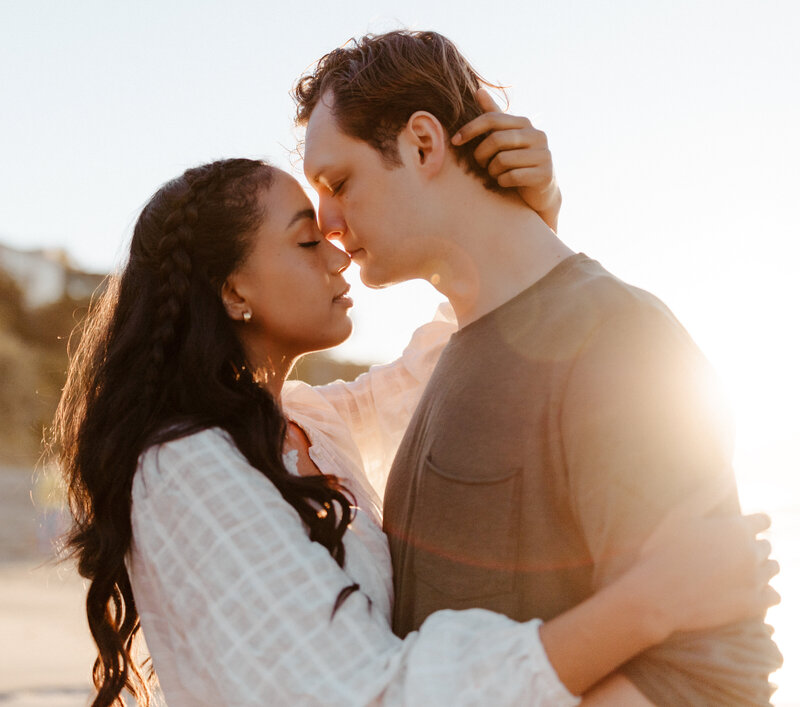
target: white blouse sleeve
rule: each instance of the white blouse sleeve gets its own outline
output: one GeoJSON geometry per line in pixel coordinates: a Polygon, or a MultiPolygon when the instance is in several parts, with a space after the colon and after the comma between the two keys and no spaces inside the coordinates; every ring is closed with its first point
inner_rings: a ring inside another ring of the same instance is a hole
{"type": "Polygon", "coordinates": [[[360,452],[368,480],[381,496],[396,451],[442,351],[457,327],[455,315],[448,302],[439,306],[433,320],[417,329],[400,358],[389,364],[375,365],[351,382],[338,381],[314,388],[336,411],[348,428],[360,452]]]}
{"type": "MultiPolygon", "coordinates": [[[[363,705],[573,705],[579,703],[559,682],[538,639],[538,620],[523,624],[484,610],[438,611],[404,641],[393,635],[385,616],[370,607],[363,593],[351,594],[332,618],[332,609],[340,591],[354,582],[321,545],[310,541],[303,522],[274,486],[245,460],[222,431],[208,430],[147,451],[134,481],[132,510],[133,544],[129,566],[146,639],[151,625],[165,641],[167,661],[180,675],[180,685],[192,691],[192,705],[316,705],[352,707],[363,705]]],[[[154,664],[169,702],[169,676],[161,674],[158,651],[153,650],[154,664]]]]}

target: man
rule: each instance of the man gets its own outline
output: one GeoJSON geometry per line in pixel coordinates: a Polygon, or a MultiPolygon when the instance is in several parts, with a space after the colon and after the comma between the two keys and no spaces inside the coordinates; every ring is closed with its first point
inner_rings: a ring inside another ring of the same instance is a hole
{"type": "MultiPolygon", "coordinates": [[[[509,116],[506,128],[474,148],[486,126],[477,93],[482,81],[448,40],[434,33],[394,32],[364,39],[328,54],[296,88],[299,122],[306,125],[305,172],[320,195],[320,224],[325,235],[339,239],[360,267],[365,284],[381,286],[413,278],[426,278],[452,302],[460,327],[444,351],[400,447],[387,484],[384,528],[389,535],[395,572],[394,630],[403,637],[436,609],[482,607],[519,619],[550,618],[573,606],[624,571],[647,536],[671,507],[700,487],[717,484],[732,488],[718,512],[739,512],[731,466],[731,440],[708,364],[668,309],[653,296],[621,282],[583,254],[575,254],[553,233],[560,197],[557,186],[542,189],[541,217],[526,207],[515,191],[498,188],[489,177],[501,174],[500,186],[515,185],[513,148],[523,126],[509,116]],[[467,121],[478,118],[462,136],[452,134],[467,121]]],[[[767,705],[772,690],[767,677],[781,662],[764,621],[751,621],[714,631],[674,636],[630,662],[595,694],[599,704],[610,693],[609,704],[714,704],[767,705]]]]}

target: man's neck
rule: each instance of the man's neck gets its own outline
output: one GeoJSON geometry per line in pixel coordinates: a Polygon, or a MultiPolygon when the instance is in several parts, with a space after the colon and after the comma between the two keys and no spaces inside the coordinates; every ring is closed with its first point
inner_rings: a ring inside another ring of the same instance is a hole
{"type": "Polygon", "coordinates": [[[478,184],[483,193],[465,194],[447,235],[428,278],[435,287],[450,300],[458,319],[459,327],[465,326],[502,305],[541,279],[560,262],[574,253],[548,228],[536,213],[532,211],[519,200],[490,193],[478,184]]]}

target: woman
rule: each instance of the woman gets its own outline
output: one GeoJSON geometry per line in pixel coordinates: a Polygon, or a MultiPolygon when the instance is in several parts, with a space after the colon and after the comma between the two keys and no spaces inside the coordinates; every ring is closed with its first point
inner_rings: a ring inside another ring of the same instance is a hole
{"type": "Polygon", "coordinates": [[[128,264],[91,313],[69,373],[54,430],[75,521],[70,541],[81,574],[90,580],[86,615],[100,655],[94,669],[97,707],[115,703],[125,686],[147,705],[147,681],[132,652],[140,621],[169,705],[276,704],[383,705],[474,704],[576,704],[575,697],[634,654],[677,630],[699,629],[763,612],[776,598],[766,584],[776,570],[766,543],[751,536],[764,527],[763,519],[690,520],[687,510],[682,533],[664,525],[643,550],[640,562],[615,583],[554,621],[520,624],[487,611],[436,612],[420,630],[401,641],[390,631],[391,569],[386,541],[380,530],[380,498],[367,477],[362,458],[378,473],[453,327],[443,320],[422,327],[399,363],[377,368],[356,382],[316,390],[298,384],[284,392],[284,381],[298,355],[338,344],[350,334],[348,287],[342,276],[349,258],[320,235],[311,203],[291,176],[262,163],[238,158],[191,169],[156,192],[136,222],[128,264]],[[596,642],[587,661],[578,629],[596,642]],[[561,657],[552,667],[547,655],[561,657]]]}

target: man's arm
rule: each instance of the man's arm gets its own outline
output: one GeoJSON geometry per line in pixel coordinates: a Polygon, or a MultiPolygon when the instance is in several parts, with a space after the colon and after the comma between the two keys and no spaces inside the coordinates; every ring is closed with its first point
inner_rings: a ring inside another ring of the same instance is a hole
{"type": "MultiPolygon", "coordinates": [[[[715,483],[734,489],[731,464],[732,439],[729,423],[708,364],[670,313],[654,299],[631,304],[629,310],[599,325],[578,356],[564,398],[562,433],[574,510],[595,563],[595,588],[605,586],[631,564],[641,544],[668,510],[699,487],[715,483]]],[[[780,666],[780,655],[770,638],[770,631],[762,621],[750,621],[711,631],[677,634],[622,667],[623,674],[653,703],[668,705],[697,704],[768,705],[772,690],[767,676],[780,666]]],[[[732,492],[717,510],[721,513],[739,512],[736,494],[732,492]]]]}

